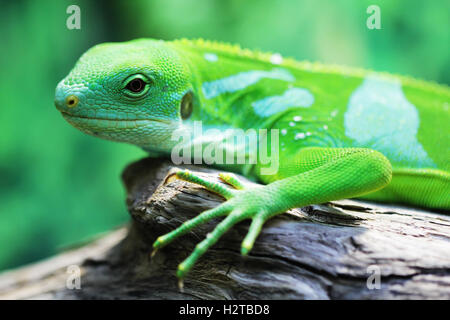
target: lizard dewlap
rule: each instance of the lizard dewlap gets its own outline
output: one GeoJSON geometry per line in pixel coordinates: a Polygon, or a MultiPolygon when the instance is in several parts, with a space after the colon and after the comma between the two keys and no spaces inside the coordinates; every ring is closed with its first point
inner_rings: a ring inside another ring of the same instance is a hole
{"type": "MultiPolygon", "coordinates": [[[[404,203],[441,210],[450,210],[450,89],[445,86],[406,77],[284,59],[280,54],[261,53],[226,44],[197,40],[166,41],[147,39],[139,39],[123,43],[104,43],[91,48],[81,57],[67,77],[58,84],[55,95],[55,105],[68,122],[85,133],[106,139],[134,144],[157,156],[171,156],[178,142],[174,137],[186,136],[183,142],[184,150],[210,150],[212,143],[227,146],[224,150],[256,161],[247,163],[208,162],[206,152],[200,153],[201,160],[229,171],[235,171],[265,183],[263,187],[247,187],[229,173],[220,176],[230,187],[205,180],[186,170],[178,171],[177,177],[203,186],[227,199],[224,203],[184,223],[177,229],[159,238],[153,245],[156,251],[200,224],[217,217],[225,217],[207,238],[198,244],[193,252],[180,266],[177,276],[183,278],[201,255],[231,227],[242,220],[251,219],[252,223],[242,246],[242,254],[249,254],[264,223],[270,218],[291,208],[345,198],[357,197],[379,201],[404,203]],[[240,130],[246,133],[256,132],[256,148],[250,148],[245,142],[230,144],[224,143],[230,130],[240,130]],[[270,165],[262,160],[260,141],[264,138],[277,161],[276,170],[263,171],[270,165]],[[203,127],[199,135],[191,135],[199,121],[203,127]],[[270,131],[278,134],[272,135],[258,133],[270,131]]],[[[222,153],[215,151],[214,156],[222,153]]]]}

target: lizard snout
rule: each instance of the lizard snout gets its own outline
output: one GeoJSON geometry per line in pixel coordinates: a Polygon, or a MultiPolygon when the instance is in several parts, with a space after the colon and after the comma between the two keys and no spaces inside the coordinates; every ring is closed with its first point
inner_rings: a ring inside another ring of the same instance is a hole
{"type": "Polygon", "coordinates": [[[77,91],[80,91],[78,90],[73,90],[61,82],[57,87],[55,93],[55,97],[54,102],[57,109],[62,112],[66,112],[69,110],[67,109],[75,108],[78,104],[79,106],[80,99],[77,91]]]}

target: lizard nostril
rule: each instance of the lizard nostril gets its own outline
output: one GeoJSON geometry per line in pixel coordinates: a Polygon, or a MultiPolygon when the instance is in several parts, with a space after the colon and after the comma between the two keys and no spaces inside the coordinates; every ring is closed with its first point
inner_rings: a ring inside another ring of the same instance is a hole
{"type": "Polygon", "coordinates": [[[76,107],[79,101],[79,100],[75,95],[71,95],[67,97],[65,102],[66,102],[67,107],[71,108],[76,107]]]}

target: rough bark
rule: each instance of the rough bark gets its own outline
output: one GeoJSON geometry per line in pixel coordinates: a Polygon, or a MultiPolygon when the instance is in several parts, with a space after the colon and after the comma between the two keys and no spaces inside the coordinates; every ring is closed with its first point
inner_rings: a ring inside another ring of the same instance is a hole
{"type": "MultiPolygon", "coordinates": [[[[128,226],[114,231],[91,243],[40,263],[8,272],[0,276],[0,298],[67,299],[450,299],[450,219],[448,215],[403,207],[347,200],[296,209],[272,219],[265,226],[250,255],[244,259],[240,254],[240,245],[250,223],[244,222],[237,225],[203,256],[186,279],[184,294],[178,290],[175,272],[177,266],[216,224],[217,220],[208,223],[163,249],[150,259],[151,245],[156,237],[173,229],[203,211],[219,205],[224,199],[196,185],[173,179],[171,162],[147,158],[131,165],[122,173],[127,192],[127,204],[133,221],[128,226]],[[79,265],[82,273],[80,290],[66,288],[68,265],[79,265]],[[370,288],[376,285],[376,275],[380,272],[380,288],[370,288]]],[[[217,181],[217,170],[191,167],[189,168],[217,181]]]]}

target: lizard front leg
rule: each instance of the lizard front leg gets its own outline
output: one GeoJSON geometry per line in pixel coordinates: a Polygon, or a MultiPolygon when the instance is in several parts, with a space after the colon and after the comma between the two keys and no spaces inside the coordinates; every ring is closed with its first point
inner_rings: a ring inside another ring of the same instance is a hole
{"type": "Polygon", "coordinates": [[[206,238],[196,246],[192,254],[179,265],[177,275],[179,279],[183,279],[199,258],[225,233],[235,224],[246,219],[252,220],[248,233],[242,243],[241,253],[246,256],[250,251],[265,222],[272,217],[292,208],[339,199],[358,196],[382,188],[390,182],[392,171],[390,162],[380,153],[371,149],[357,148],[314,148],[302,149],[292,160],[281,167],[278,176],[262,178],[262,180],[277,180],[264,186],[246,187],[232,175],[221,174],[221,178],[236,189],[229,188],[214,182],[207,181],[186,170],[181,170],[175,174],[178,178],[201,185],[210,190],[223,196],[227,201],[217,207],[202,213],[196,217],[183,223],[180,227],[165,235],[159,237],[153,244],[155,250],[162,248],[177,238],[185,234],[200,224],[217,217],[226,216],[206,238]]]}

